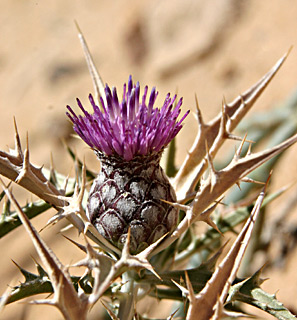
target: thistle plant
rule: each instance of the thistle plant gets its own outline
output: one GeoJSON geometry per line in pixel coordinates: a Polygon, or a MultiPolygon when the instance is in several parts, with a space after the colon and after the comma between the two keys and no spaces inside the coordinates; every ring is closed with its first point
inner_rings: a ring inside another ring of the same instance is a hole
{"type": "MultiPolygon", "coordinates": [[[[262,214],[267,204],[284,192],[285,188],[274,194],[266,194],[273,164],[267,161],[279,155],[297,141],[297,135],[286,136],[280,144],[259,152],[252,152],[252,141],[232,133],[270,82],[286,59],[287,55],[281,58],[265,76],[231,103],[223,102],[220,114],[208,123],[204,122],[196,100],[198,132],[193,145],[180,168],[174,167],[175,146],[174,139],[181,129],[189,112],[181,114],[182,99],[167,95],[162,105],[157,102],[158,93],[154,87],[149,96],[147,87],[141,92],[140,83],[133,83],[131,76],[123,88],[122,100],[118,98],[117,90],[103,85],[81,31],[79,37],[82,44],[95,89],[95,98],[88,96],[93,109],[90,114],[78,99],[79,112],[68,106],[67,114],[77,135],[95,152],[101,164],[100,173],[95,173],[77,158],[72,150],[67,148],[76,165],[76,178],[69,178],[52,168],[48,170],[34,166],[30,161],[28,143],[23,151],[15,122],[15,149],[8,152],[0,151],[0,174],[38,196],[40,200],[21,207],[7,184],[1,178],[3,210],[0,226],[1,237],[14,230],[19,224],[23,224],[33,242],[41,261],[35,275],[18,266],[25,278],[24,282],[4,293],[1,299],[1,306],[41,293],[53,293],[48,299],[34,300],[35,304],[47,304],[57,307],[65,319],[86,319],[90,317],[89,311],[98,301],[102,302],[111,319],[150,319],[139,311],[137,302],[148,297],[177,301],[167,319],[193,319],[204,320],[242,317],[246,315],[242,306],[247,304],[263,310],[279,319],[295,319],[294,315],[273,296],[262,289],[261,269],[245,278],[239,278],[237,274],[251,237],[258,216],[262,214]],[[83,243],[67,238],[85,254],[85,258],[68,266],[63,265],[34,228],[30,220],[34,216],[42,213],[53,207],[57,213],[48,221],[46,228],[65,219],[85,237],[83,243]],[[258,196],[250,200],[247,192],[242,191],[234,206],[224,202],[224,196],[232,186],[243,183],[261,186],[258,196]],[[215,169],[214,158],[227,139],[235,140],[239,147],[228,164],[220,170],[215,169]],[[263,181],[257,181],[247,176],[266,162],[266,176],[263,181]],[[225,249],[226,238],[222,235],[234,230],[238,225],[241,229],[229,250],[225,249]],[[84,268],[83,276],[72,275],[70,271],[73,266],[84,268]],[[209,226],[204,233],[197,233],[194,226],[205,223],[209,226]],[[165,156],[165,168],[160,167],[161,156],[165,156]],[[229,214],[223,214],[222,207],[228,207],[229,214]],[[163,155],[166,146],[169,152],[163,155]],[[93,183],[89,191],[86,186],[93,183]]],[[[296,122],[293,129],[296,133],[296,122]]]]}
{"type": "Polygon", "coordinates": [[[74,130],[95,152],[101,163],[101,170],[90,191],[86,210],[88,218],[102,236],[121,249],[127,240],[128,231],[130,228],[130,251],[134,253],[139,252],[156,241],[165,234],[170,233],[177,224],[178,214],[178,209],[168,203],[176,202],[175,192],[159,163],[163,150],[177,134],[181,128],[181,124],[187,114],[177,122],[177,118],[180,112],[181,98],[174,108],[175,96],[172,100],[168,94],[161,110],[153,107],[158,94],[153,87],[148,104],[145,103],[148,89],[146,86],[141,100],[139,82],[134,86],[130,76],[128,86],[124,85],[123,94],[123,101],[119,104],[116,88],[112,92],[107,85],[105,89],[106,105],[101,97],[102,112],[96,104],[90,94],[89,98],[95,112],[91,116],[82,106],[78,99],[78,103],[85,116],[78,118],[70,107],[68,115],[74,125],[74,130]]]}

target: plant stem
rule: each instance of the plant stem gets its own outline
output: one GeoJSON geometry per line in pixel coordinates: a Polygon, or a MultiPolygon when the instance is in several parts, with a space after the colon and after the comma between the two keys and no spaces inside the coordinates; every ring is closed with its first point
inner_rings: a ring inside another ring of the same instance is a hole
{"type": "Polygon", "coordinates": [[[135,312],[134,308],[135,306],[135,289],[136,289],[134,280],[135,276],[135,271],[130,271],[124,272],[122,276],[122,280],[123,286],[122,284],[121,291],[122,295],[120,299],[120,301],[118,317],[120,320],[132,320],[135,312]]]}

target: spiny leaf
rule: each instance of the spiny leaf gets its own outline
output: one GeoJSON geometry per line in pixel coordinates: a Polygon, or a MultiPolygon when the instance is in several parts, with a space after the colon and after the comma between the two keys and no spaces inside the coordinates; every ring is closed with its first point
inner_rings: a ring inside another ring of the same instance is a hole
{"type": "MultiPolygon", "coordinates": [[[[23,154],[21,147],[19,134],[15,125],[15,137],[16,143],[15,149],[10,154],[0,150],[0,174],[17,183],[27,190],[36,195],[41,199],[48,203],[57,210],[65,206],[65,192],[57,189],[54,185],[50,183],[43,173],[41,168],[37,168],[31,164],[29,160],[28,139],[27,140],[27,147],[23,154]]],[[[83,221],[77,215],[71,214],[66,217],[80,232],[84,231],[85,225],[83,221]]],[[[87,230],[86,235],[92,239],[96,243],[100,245],[102,236],[98,238],[98,231],[87,230]]]]}
{"type": "Polygon", "coordinates": [[[27,271],[21,267],[14,261],[12,260],[13,262],[17,267],[22,274],[25,278],[26,283],[28,281],[34,280],[39,277],[37,276],[39,275],[36,275],[28,271],[27,271]]]}
{"type": "Polygon", "coordinates": [[[224,169],[217,172],[219,182],[212,187],[211,182],[206,183],[196,195],[196,201],[194,201],[192,206],[193,216],[192,220],[196,220],[199,214],[205,210],[209,205],[221,196],[233,185],[242,178],[264,163],[280,153],[293,144],[297,141],[297,134],[296,134],[279,145],[265,151],[247,155],[243,158],[238,159],[233,163],[231,162],[229,166],[224,169]]]}
{"type": "Polygon", "coordinates": [[[50,249],[46,245],[32,225],[13,196],[6,187],[1,178],[0,180],[1,184],[8,197],[16,209],[18,215],[30,237],[45,267],[54,289],[54,298],[51,300],[42,301],[42,303],[52,304],[59,308],[60,311],[66,319],[77,320],[86,318],[86,313],[88,308],[87,300],[79,298],[78,295],[73,286],[69,275],[58,259],[50,249]]]}
{"type": "Polygon", "coordinates": [[[91,281],[94,285],[94,292],[99,289],[100,284],[103,282],[108,275],[112,266],[113,266],[114,262],[110,257],[105,254],[101,252],[96,251],[89,243],[85,237],[86,246],[82,246],[69,239],[73,243],[85,252],[88,253],[86,257],[80,261],[72,265],[72,267],[80,267],[82,266],[87,267],[88,273],[83,281],[87,279],[91,279],[89,273],[93,272],[93,277],[95,278],[95,282],[93,278],[91,281]]]}
{"type": "Polygon", "coordinates": [[[156,250],[153,254],[156,254],[178,239],[188,228],[193,223],[203,219],[200,218],[201,214],[235,184],[251,172],[264,163],[280,153],[292,145],[297,141],[297,133],[295,135],[278,145],[270,149],[252,154],[248,153],[245,157],[238,159],[237,157],[225,168],[216,172],[217,177],[214,186],[210,180],[204,182],[196,194],[194,201],[187,206],[181,205],[178,203],[172,205],[178,208],[181,207],[186,211],[186,215],[173,232],[170,237],[167,237],[156,250]]]}
{"type": "MultiPolygon", "coordinates": [[[[48,276],[43,272],[38,271],[38,274],[35,274],[28,271],[19,266],[18,265],[19,270],[23,274],[25,278],[25,282],[23,282],[16,286],[12,288],[11,292],[9,292],[9,297],[6,302],[8,304],[14,302],[33,296],[40,294],[46,293],[50,294],[55,292],[48,276]]],[[[73,286],[77,288],[78,283],[83,280],[79,277],[71,277],[72,282],[73,286]]],[[[83,285],[82,287],[86,293],[87,292],[86,287],[83,285]]]]}
{"type": "MultiPolygon", "coordinates": [[[[220,244],[221,235],[211,227],[206,232],[200,235],[199,237],[195,236],[188,240],[184,239],[182,243],[184,245],[177,249],[176,246],[177,241],[173,243],[164,250],[154,257],[155,258],[162,256],[162,265],[164,265],[165,261],[170,261],[171,264],[173,255],[174,257],[175,266],[186,261],[194,254],[208,248],[210,253],[219,248],[220,244]]],[[[247,219],[252,211],[253,199],[246,203],[230,207],[225,209],[226,213],[218,218],[216,223],[220,231],[224,234],[228,232],[235,232],[234,228],[239,225],[247,219]]],[[[287,190],[289,186],[286,186],[271,194],[266,195],[262,206],[263,208],[274,200],[281,196],[287,190]]],[[[188,234],[190,229],[185,233],[188,234]]]]}
{"type": "Polygon", "coordinates": [[[249,304],[262,310],[272,315],[280,320],[295,320],[296,316],[291,313],[282,303],[277,300],[276,295],[272,295],[265,292],[260,286],[263,281],[260,280],[260,275],[263,269],[260,269],[249,279],[237,284],[233,286],[230,290],[232,296],[232,300],[237,300],[249,304]]]}
{"type": "MultiPolygon", "coordinates": [[[[219,219],[217,222],[218,227],[223,234],[229,231],[234,232],[234,228],[247,219],[251,212],[250,206],[244,206],[235,209],[219,219]]],[[[209,246],[211,242],[219,238],[220,236],[216,231],[210,228],[198,239],[196,246],[194,250],[198,250],[205,247],[209,246]]],[[[271,194],[266,195],[263,202],[262,207],[263,208],[277,198],[283,194],[287,190],[287,186],[271,194]]]]}
{"type": "Polygon", "coordinates": [[[192,285],[188,279],[187,282],[189,293],[190,306],[187,315],[187,320],[209,320],[213,314],[218,301],[222,305],[225,300],[229,290],[229,288],[235,277],[250,239],[252,231],[263,201],[266,188],[260,193],[250,217],[240,233],[226,256],[220,264],[202,291],[196,296],[192,291],[192,285]]]}
{"type": "Polygon", "coordinates": [[[9,297],[6,302],[7,304],[29,297],[37,294],[46,293],[53,293],[53,288],[49,278],[45,272],[39,269],[37,274],[32,273],[26,270],[20,266],[14,261],[13,262],[25,278],[25,281],[16,286],[12,288],[11,292],[9,292],[9,297]]]}
{"type": "MultiPolygon", "coordinates": [[[[44,270],[40,265],[36,263],[38,274],[31,273],[18,265],[14,262],[25,277],[25,281],[16,286],[12,288],[8,295],[9,295],[6,302],[7,304],[27,298],[31,296],[46,293],[50,294],[54,293],[54,290],[50,280],[47,274],[44,270]]],[[[94,278],[88,272],[85,276],[81,277],[75,276],[71,276],[71,280],[74,287],[77,291],[79,286],[87,294],[91,294],[93,290],[94,278]]],[[[109,269],[106,265],[102,265],[104,273],[108,273],[109,269]]],[[[110,295],[109,290],[104,293],[110,295]]],[[[3,297],[1,297],[0,300],[2,302],[3,297]]]]}
{"type": "Polygon", "coordinates": [[[143,277],[138,280],[139,283],[148,283],[152,285],[163,285],[172,288],[177,288],[172,281],[179,283],[185,283],[185,271],[187,272],[190,279],[193,287],[196,292],[201,291],[213,273],[209,270],[205,270],[204,266],[195,268],[186,270],[179,270],[163,272],[159,273],[160,278],[158,279],[153,275],[149,273],[145,273],[143,277]]]}
{"type": "Polygon", "coordinates": [[[0,151],[0,174],[6,177],[12,181],[16,182],[23,187],[40,198],[49,203],[55,207],[58,207],[64,204],[55,197],[60,194],[60,193],[54,185],[48,181],[48,179],[43,175],[42,168],[38,168],[32,165],[29,160],[29,156],[28,137],[27,140],[27,145],[23,154],[20,144],[20,138],[16,126],[15,127],[16,145],[14,150],[10,153],[7,153],[3,151],[0,151]]]}
{"type": "MultiPolygon", "coordinates": [[[[284,62],[289,52],[283,56],[267,74],[248,90],[237,98],[231,103],[227,105],[224,104],[223,112],[207,124],[199,122],[199,132],[195,141],[189,153],[177,174],[174,180],[174,186],[177,193],[177,198],[180,200],[186,199],[193,191],[198,181],[206,168],[206,162],[203,160],[206,154],[205,145],[206,140],[210,150],[212,147],[212,156],[214,156],[228,136],[228,133],[231,133],[240,121],[247,113],[278,71],[284,62]],[[221,138],[219,134],[224,113],[229,119],[225,128],[222,128],[227,132],[222,132],[221,138]]],[[[197,118],[201,120],[201,116],[197,118]]]]}
{"type": "Polygon", "coordinates": [[[42,277],[38,277],[36,278],[26,282],[19,285],[13,288],[14,289],[10,292],[9,297],[7,301],[7,304],[18,301],[25,298],[33,296],[38,294],[49,293],[53,293],[53,288],[51,283],[49,279],[47,278],[42,277]]]}
{"type": "MultiPolygon", "coordinates": [[[[12,211],[8,217],[7,214],[4,218],[0,220],[0,238],[1,238],[22,224],[20,219],[19,219],[18,215],[14,210],[13,213],[12,211]]],[[[50,208],[51,208],[50,204],[47,203],[41,200],[35,202],[29,203],[25,206],[22,208],[23,212],[27,215],[28,219],[31,219],[40,214],[46,211],[50,208]]]]}
{"type": "MultiPolygon", "coordinates": [[[[297,124],[295,120],[293,115],[292,115],[284,121],[273,128],[273,133],[268,136],[267,132],[263,132],[260,138],[259,136],[254,140],[257,140],[256,146],[259,143],[261,137],[267,140],[266,147],[271,147],[292,136],[297,129],[297,124]]],[[[257,180],[264,181],[267,175],[281,158],[282,154],[280,154],[252,172],[250,175],[250,177],[257,180]]],[[[240,192],[237,188],[225,198],[225,202],[229,203],[236,202],[240,199],[244,198],[250,191],[254,186],[253,184],[242,184],[240,192]]],[[[254,125],[249,132],[254,133],[254,125]]],[[[265,131],[262,127],[257,131],[265,131]]],[[[268,116],[268,113],[264,115],[268,116]]]]}

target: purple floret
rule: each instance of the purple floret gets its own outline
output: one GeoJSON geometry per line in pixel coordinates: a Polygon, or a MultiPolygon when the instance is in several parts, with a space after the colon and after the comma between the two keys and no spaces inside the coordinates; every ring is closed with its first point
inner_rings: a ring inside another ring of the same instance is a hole
{"type": "Polygon", "coordinates": [[[175,108],[176,96],[172,97],[168,94],[161,109],[154,108],[154,106],[158,93],[154,87],[150,95],[148,104],[146,104],[148,88],[146,85],[142,98],[140,100],[140,88],[139,83],[133,84],[131,75],[128,81],[128,86],[124,85],[122,102],[119,102],[115,87],[111,91],[107,84],[105,90],[106,102],[101,98],[102,109],[95,104],[92,94],[88,96],[94,110],[93,114],[89,114],[83,107],[79,99],[77,99],[78,105],[85,116],[77,116],[73,111],[70,106],[66,106],[68,110],[67,115],[73,123],[74,130],[93,150],[102,152],[108,155],[117,155],[128,161],[132,160],[135,156],[141,155],[145,156],[160,151],[169,144],[171,140],[175,137],[182,127],[182,123],[189,111],[178,121],[177,119],[181,111],[182,98],[177,102],[175,108]]]}

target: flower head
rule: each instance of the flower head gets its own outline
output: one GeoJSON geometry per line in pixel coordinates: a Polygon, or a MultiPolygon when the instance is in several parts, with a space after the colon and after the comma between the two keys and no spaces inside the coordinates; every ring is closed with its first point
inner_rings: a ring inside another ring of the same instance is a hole
{"type": "Polygon", "coordinates": [[[189,111],[178,121],[177,119],[181,111],[182,98],[175,105],[176,95],[172,99],[168,93],[161,109],[154,108],[154,104],[158,94],[155,88],[152,88],[148,103],[147,100],[148,87],[146,86],[142,97],[140,100],[140,83],[134,84],[130,75],[128,82],[128,86],[124,83],[122,101],[120,102],[115,88],[110,89],[107,84],[105,88],[106,102],[101,98],[102,109],[95,104],[93,97],[89,94],[89,99],[92,105],[94,112],[93,114],[88,113],[82,105],[79,99],[77,99],[78,105],[83,112],[85,116],[77,116],[69,106],[67,106],[68,110],[67,115],[73,123],[75,132],[94,150],[104,153],[108,156],[113,155],[118,155],[128,162],[138,155],[147,155],[161,151],[175,137],[182,127],[182,123],[189,111]]]}

